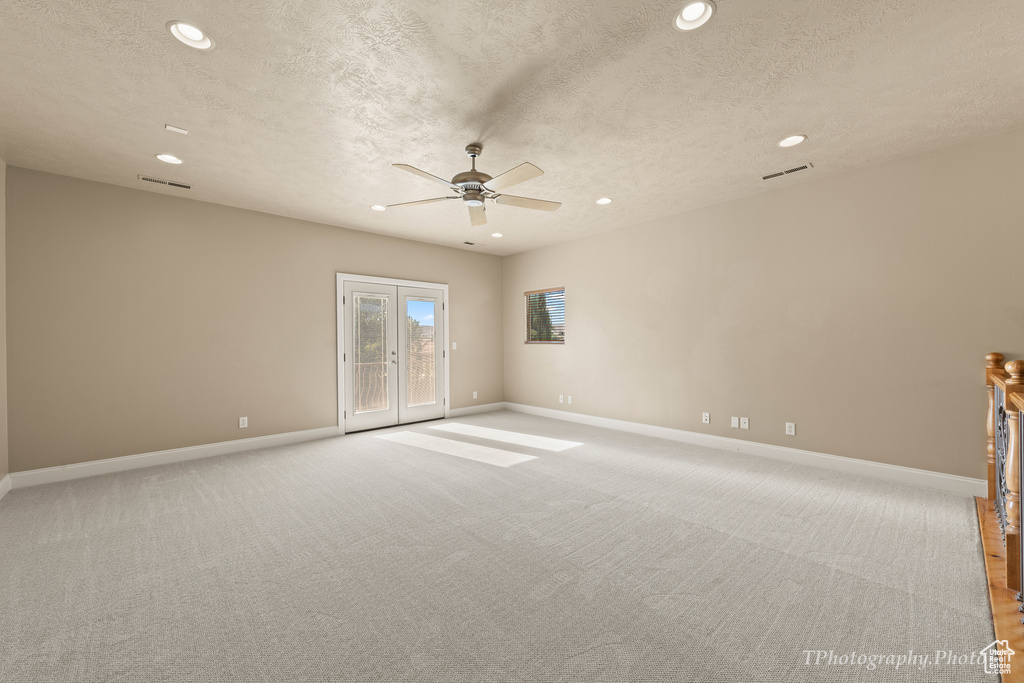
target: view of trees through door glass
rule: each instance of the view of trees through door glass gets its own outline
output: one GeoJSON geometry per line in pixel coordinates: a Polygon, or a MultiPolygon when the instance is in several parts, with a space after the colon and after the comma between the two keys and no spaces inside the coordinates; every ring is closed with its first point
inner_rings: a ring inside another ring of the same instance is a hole
{"type": "Polygon", "coordinates": [[[354,375],[353,379],[354,409],[357,413],[370,411],[385,410],[389,409],[388,382],[389,368],[387,354],[387,298],[368,295],[355,296],[354,353],[354,375]]]}
{"type": "Polygon", "coordinates": [[[423,286],[431,283],[405,283],[366,276],[373,281],[349,280],[338,274],[339,417],[347,433],[443,418],[447,413],[445,302],[445,285],[423,286]]]}
{"type": "Polygon", "coordinates": [[[409,299],[407,303],[406,320],[407,383],[408,407],[436,404],[436,377],[435,330],[435,302],[409,299]]]}

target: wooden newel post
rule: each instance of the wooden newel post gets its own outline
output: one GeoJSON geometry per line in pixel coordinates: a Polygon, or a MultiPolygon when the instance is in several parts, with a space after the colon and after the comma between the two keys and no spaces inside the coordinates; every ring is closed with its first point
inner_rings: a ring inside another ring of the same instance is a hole
{"type": "MultiPolygon", "coordinates": [[[[1021,479],[1020,474],[1021,450],[1019,410],[1008,400],[1006,407],[1007,423],[1007,436],[1005,474],[1007,492],[1006,505],[1006,566],[1007,588],[1018,592],[1022,590],[1021,578],[1021,479]]],[[[1006,370],[1009,375],[1005,382],[1007,396],[1021,392],[1024,388],[1024,361],[1012,361],[1006,364],[1006,370]]]]}
{"type": "Polygon", "coordinates": [[[1001,353],[991,353],[986,356],[986,380],[988,399],[987,437],[988,487],[988,499],[994,501],[997,496],[995,437],[995,417],[994,376],[1003,372],[1002,368],[1004,357],[1001,353]]]}

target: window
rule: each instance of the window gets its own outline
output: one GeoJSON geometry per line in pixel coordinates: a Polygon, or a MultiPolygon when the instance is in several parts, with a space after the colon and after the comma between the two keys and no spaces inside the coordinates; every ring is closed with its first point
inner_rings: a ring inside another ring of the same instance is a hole
{"type": "Polygon", "coordinates": [[[526,292],[524,296],[525,302],[525,343],[564,343],[565,323],[565,291],[564,287],[526,292]]]}

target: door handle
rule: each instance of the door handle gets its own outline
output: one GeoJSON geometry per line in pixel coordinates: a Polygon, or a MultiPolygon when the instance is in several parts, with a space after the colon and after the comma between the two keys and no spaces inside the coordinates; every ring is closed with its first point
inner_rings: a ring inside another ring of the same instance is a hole
{"type": "Polygon", "coordinates": [[[397,360],[391,360],[391,364],[397,365],[398,364],[397,360]]]}

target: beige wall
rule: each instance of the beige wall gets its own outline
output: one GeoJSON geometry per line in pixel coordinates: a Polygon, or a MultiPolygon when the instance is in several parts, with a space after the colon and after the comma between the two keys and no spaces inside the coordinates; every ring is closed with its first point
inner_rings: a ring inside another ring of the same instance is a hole
{"type": "Polygon", "coordinates": [[[451,339],[459,343],[450,363],[453,408],[503,400],[500,258],[392,238],[12,167],[8,171],[8,316],[10,431],[10,470],[18,471],[233,439],[337,425],[335,273],[348,272],[449,284],[451,339]],[[237,429],[238,416],[248,416],[249,429],[237,429]]]}
{"type": "MultiPolygon", "coordinates": [[[[1024,129],[789,187],[783,181],[767,193],[504,259],[505,400],[979,478],[985,478],[983,354],[997,349],[1012,357],[1024,357],[1024,284],[1015,260],[1024,250],[1024,129]],[[563,346],[523,345],[523,291],[566,285],[567,343],[563,346]],[[749,432],[728,427],[732,415],[750,417],[749,432]],[[797,422],[797,437],[784,436],[784,422],[797,422]],[[574,405],[558,405],[559,394],[573,394],[574,405]],[[700,424],[703,410],[713,413],[710,427],[700,424]]],[[[611,204],[608,210],[628,212],[628,207],[611,204]]]]}
{"type": "Polygon", "coordinates": [[[0,480],[9,473],[8,455],[7,377],[6,290],[6,165],[0,158],[0,480]]]}
{"type": "MultiPolygon", "coordinates": [[[[337,424],[334,273],[352,272],[450,283],[452,339],[460,343],[451,360],[453,407],[504,400],[984,478],[982,356],[992,350],[1024,357],[1024,305],[1014,303],[1014,270],[998,266],[1023,245],[1024,129],[832,177],[828,177],[505,259],[14,168],[7,170],[6,248],[9,373],[10,470],[15,471],[337,424]],[[522,291],[566,285],[568,342],[565,346],[527,346],[522,343],[522,291]],[[750,431],[729,429],[730,415],[749,416],[750,431]],[[783,436],[784,421],[797,422],[797,437],[783,436]],[[557,404],[558,393],[574,395],[574,405],[557,404]],[[701,411],[713,412],[711,427],[700,424],[701,411]],[[249,416],[249,430],[236,429],[240,415],[249,416]]],[[[9,467],[0,450],[0,477],[9,467]]]]}

